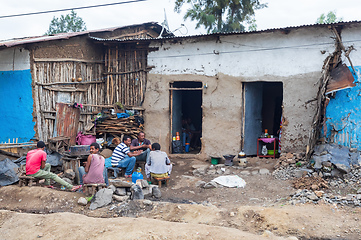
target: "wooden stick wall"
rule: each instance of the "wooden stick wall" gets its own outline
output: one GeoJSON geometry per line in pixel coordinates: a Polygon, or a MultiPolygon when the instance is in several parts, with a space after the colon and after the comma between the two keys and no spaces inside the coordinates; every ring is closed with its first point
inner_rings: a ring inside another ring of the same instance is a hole
{"type": "MultiPolygon", "coordinates": [[[[36,117],[38,138],[46,141],[53,136],[54,130],[56,103],[59,102],[84,103],[92,105],[100,105],[104,103],[105,96],[104,85],[104,78],[103,73],[104,65],[100,62],[82,60],[76,61],[59,61],[55,59],[48,60],[44,59],[34,60],[32,69],[34,82],[34,99],[36,110],[36,117]],[[51,83],[57,83],[51,85],[51,87],[44,86],[51,83]],[[82,78],[81,82],[78,83],[78,78],[82,78]]],[[[86,124],[91,121],[92,115],[88,114],[82,114],[80,120],[79,129],[83,129],[86,124]]],[[[92,106],[85,106],[81,112],[92,112],[100,110],[92,106]]]]}
{"type": "Polygon", "coordinates": [[[106,99],[105,97],[106,104],[113,104],[120,101],[123,105],[136,106],[141,106],[144,100],[144,96],[147,80],[147,49],[138,49],[133,45],[121,45],[117,46],[112,46],[108,48],[105,54],[105,68],[106,72],[104,74],[106,77],[106,99]]]}

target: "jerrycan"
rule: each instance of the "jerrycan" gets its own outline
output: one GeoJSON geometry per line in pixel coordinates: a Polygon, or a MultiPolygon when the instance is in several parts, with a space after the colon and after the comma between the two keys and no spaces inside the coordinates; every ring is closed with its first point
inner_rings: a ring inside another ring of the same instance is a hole
{"type": "Polygon", "coordinates": [[[141,172],[141,168],[139,168],[135,171],[137,172],[133,172],[132,177],[132,182],[135,183],[137,183],[135,182],[139,179],[143,179],[143,176],[141,172]]]}

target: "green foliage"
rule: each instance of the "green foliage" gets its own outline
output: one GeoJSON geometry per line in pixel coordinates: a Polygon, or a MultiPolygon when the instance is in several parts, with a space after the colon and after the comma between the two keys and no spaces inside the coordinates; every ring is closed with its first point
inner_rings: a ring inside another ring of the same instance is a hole
{"type": "Polygon", "coordinates": [[[261,4],[259,0],[176,0],[174,11],[179,13],[184,3],[191,3],[192,7],[185,12],[184,19],[190,18],[193,21],[197,21],[196,28],[203,26],[206,28],[208,33],[215,32],[245,31],[245,25],[242,23],[247,23],[250,30],[256,30],[257,25],[255,24],[254,13],[255,10],[267,7],[267,4],[261,4]]]}
{"type": "Polygon", "coordinates": [[[49,26],[49,28],[45,35],[50,35],[59,33],[72,32],[76,32],[85,31],[86,29],[86,25],[82,18],[77,16],[77,14],[73,9],[70,14],[64,15],[66,16],[62,15],[61,16],[60,18],[53,17],[53,18],[49,26]]]}
{"type": "Polygon", "coordinates": [[[323,24],[327,24],[339,22],[344,20],[341,18],[337,19],[336,13],[335,11],[331,11],[326,15],[322,13],[320,17],[317,19],[316,23],[323,24]]]}

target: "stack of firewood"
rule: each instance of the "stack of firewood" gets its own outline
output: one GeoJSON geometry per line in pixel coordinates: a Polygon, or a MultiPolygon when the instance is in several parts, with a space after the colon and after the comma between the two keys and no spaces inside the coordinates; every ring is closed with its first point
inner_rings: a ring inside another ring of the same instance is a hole
{"type": "Polygon", "coordinates": [[[113,117],[106,119],[101,122],[96,124],[96,132],[97,134],[108,133],[118,136],[127,135],[131,136],[132,138],[136,138],[139,132],[143,130],[143,125],[141,124],[139,125],[136,121],[134,116],[131,116],[127,118],[119,118],[113,117]]]}

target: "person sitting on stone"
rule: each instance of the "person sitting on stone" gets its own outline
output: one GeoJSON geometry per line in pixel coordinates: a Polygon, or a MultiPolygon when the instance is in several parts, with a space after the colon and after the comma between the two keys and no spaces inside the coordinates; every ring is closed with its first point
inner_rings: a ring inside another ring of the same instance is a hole
{"type": "Polygon", "coordinates": [[[113,167],[124,168],[126,168],[125,175],[126,178],[130,178],[135,165],[136,159],[135,157],[141,154],[142,152],[141,150],[137,150],[132,152],[131,153],[129,147],[131,143],[131,138],[127,135],[123,137],[123,142],[118,145],[114,150],[111,159],[111,163],[113,167]]]}
{"type": "Polygon", "coordinates": [[[153,143],[151,146],[152,151],[149,154],[149,156],[145,165],[145,171],[148,181],[150,181],[151,177],[155,177],[160,178],[169,176],[172,170],[172,165],[166,153],[160,150],[161,147],[159,143],[153,143]]]}
{"type": "Polygon", "coordinates": [[[132,140],[130,147],[130,151],[138,150],[142,150],[142,152],[140,155],[136,156],[136,161],[141,161],[146,162],[147,159],[150,152],[151,144],[151,142],[147,139],[145,139],[145,133],[143,132],[139,132],[137,138],[132,140]]]}
{"type": "Polygon", "coordinates": [[[85,163],[85,167],[82,166],[78,168],[79,173],[80,183],[81,185],[86,184],[98,184],[102,183],[107,182],[107,174],[105,177],[104,170],[104,165],[105,161],[104,157],[99,154],[100,147],[98,143],[91,143],[90,148],[90,154],[87,159],[87,162],[85,163]]]}
{"type": "Polygon", "coordinates": [[[45,147],[45,143],[43,141],[39,141],[37,144],[37,149],[32,150],[27,153],[26,160],[26,175],[31,176],[37,178],[45,179],[45,183],[44,181],[45,186],[49,187],[50,188],[54,188],[54,187],[50,185],[50,179],[52,179],[56,182],[64,186],[68,189],[72,191],[74,191],[78,190],[81,186],[82,185],[75,186],[65,181],[55,174],[50,172],[51,166],[49,163],[46,163],[47,155],[45,151],[44,152],[45,147]]]}

